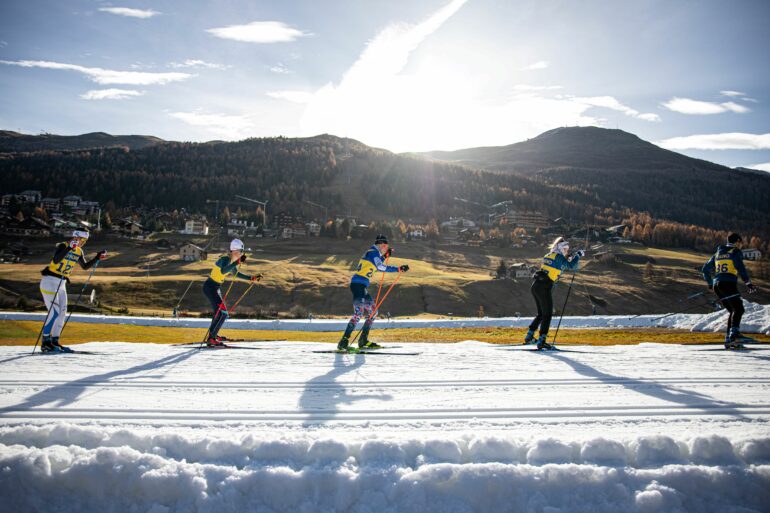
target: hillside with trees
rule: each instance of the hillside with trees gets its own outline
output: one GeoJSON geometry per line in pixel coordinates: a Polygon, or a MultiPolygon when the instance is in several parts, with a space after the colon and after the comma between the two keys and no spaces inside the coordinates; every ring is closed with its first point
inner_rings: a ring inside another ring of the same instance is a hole
{"type": "Polygon", "coordinates": [[[770,176],[739,171],[667,151],[621,131],[592,128],[569,128],[550,131],[530,141],[502,148],[480,148],[425,156],[399,155],[351,140],[328,135],[306,138],[257,138],[234,142],[187,143],[167,142],[133,150],[125,146],[80,150],[56,150],[0,154],[0,173],[9,193],[35,188],[45,196],[81,195],[105,204],[108,212],[127,206],[178,209],[218,216],[209,200],[231,201],[238,194],[268,201],[272,213],[284,211],[322,217],[307,201],[326,206],[328,215],[350,214],[363,221],[394,220],[426,224],[432,220],[483,213],[458,197],[486,206],[509,200],[513,210],[543,212],[552,219],[563,218],[574,224],[629,224],[628,235],[636,240],[705,249],[729,230],[737,230],[757,239],[764,250],[770,237],[770,176]]]}

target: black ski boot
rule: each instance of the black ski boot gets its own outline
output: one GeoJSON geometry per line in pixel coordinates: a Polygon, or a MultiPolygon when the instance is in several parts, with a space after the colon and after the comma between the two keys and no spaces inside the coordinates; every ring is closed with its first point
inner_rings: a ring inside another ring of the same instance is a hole
{"type": "Polygon", "coordinates": [[[53,345],[51,336],[43,336],[41,346],[41,352],[56,352],[60,349],[53,345]]]}
{"type": "Polygon", "coordinates": [[[540,335],[537,342],[537,350],[551,350],[555,349],[553,345],[550,344],[546,341],[547,335],[540,335]]]}
{"type": "Polygon", "coordinates": [[[524,345],[533,344],[535,341],[535,331],[533,330],[528,330],[525,336],[524,341],[524,345]]]}
{"type": "Polygon", "coordinates": [[[343,336],[339,342],[337,346],[337,350],[340,351],[346,351],[348,350],[349,340],[349,336],[343,336]]]}
{"type": "Polygon", "coordinates": [[[56,348],[56,351],[63,352],[74,352],[73,350],[68,347],[64,346],[62,346],[59,342],[59,337],[52,337],[51,340],[52,345],[56,348]]]}

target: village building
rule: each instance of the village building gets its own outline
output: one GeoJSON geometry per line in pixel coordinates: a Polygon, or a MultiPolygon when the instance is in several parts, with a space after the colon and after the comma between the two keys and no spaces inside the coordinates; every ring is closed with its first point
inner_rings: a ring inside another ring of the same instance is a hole
{"type": "Polygon", "coordinates": [[[208,256],[207,251],[200,247],[196,245],[190,243],[183,245],[180,249],[180,256],[181,260],[190,262],[197,261],[206,260],[208,256]]]}

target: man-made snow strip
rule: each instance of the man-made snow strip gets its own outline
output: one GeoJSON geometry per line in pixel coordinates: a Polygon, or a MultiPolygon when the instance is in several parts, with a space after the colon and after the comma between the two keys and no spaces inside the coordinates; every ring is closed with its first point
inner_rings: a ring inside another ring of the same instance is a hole
{"type": "MultiPolygon", "coordinates": [[[[712,332],[725,331],[727,312],[723,310],[707,314],[674,314],[663,318],[659,315],[627,316],[564,316],[561,326],[567,328],[643,328],[650,327],[673,328],[702,332],[712,332]]],[[[378,329],[401,328],[416,328],[527,327],[531,321],[530,317],[504,317],[500,318],[405,319],[378,320],[374,326],[378,329]]],[[[226,328],[231,329],[327,332],[344,330],[348,319],[275,320],[231,319],[226,322],[226,328]]],[[[125,324],[141,326],[155,326],[207,328],[211,319],[201,318],[168,318],[72,314],[71,322],[106,324],[125,324]]],[[[742,332],[770,334],[770,305],[761,305],[743,300],[746,309],[741,326],[742,332]]],[[[0,311],[0,320],[33,320],[42,322],[46,314],[40,313],[16,312],[0,311]]]]}
{"type": "Polygon", "coordinates": [[[770,511],[770,348],[759,346],[738,353],[718,347],[651,344],[602,347],[565,347],[562,353],[470,342],[451,344],[402,344],[417,356],[319,354],[312,351],[331,344],[292,342],[241,343],[257,351],[205,351],[159,344],[89,343],[78,347],[98,354],[31,355],[28,347],[0,346],[0,512],[152,512],[269,512],[505,513],[629,512],[757,513],[770,511]]]}
{"type": "Polygon", "coordinates": [[[401,512],[405,513],[482,512],[715,512],[764,512],[770,504],[770,438],[742,440],[736,443],[716,435],[679,439],[657,435],[620,440],[595,437],[580,441],[564,441],[550,437],[535,439],[466,436],[459,438],[390,440],[374,438],[346,442],[344,433],[335,439],[289,438],[262,438],[247,434],[183,436],[167,430],[138,434],[125,430],[56,424],[43,427],[23,426],[0,431],[1,511],[53,511],[64,512],[117,511],[242,513],[248,511],[287,512],[401,512]]]}

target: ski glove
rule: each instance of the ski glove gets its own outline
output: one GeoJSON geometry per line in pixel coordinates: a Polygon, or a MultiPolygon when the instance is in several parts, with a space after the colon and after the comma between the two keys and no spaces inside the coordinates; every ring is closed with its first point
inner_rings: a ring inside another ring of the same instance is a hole
{"type": "Polygon", "coordinates": [[[97,253],[97,258],[100,260],[104,260],[107,256],[107,252],[106,250],[102,250],[97,253]]]}
{"type": "Polygon", "coordinates": [[[254,282],[257,281],[262,280],[260,279],[264,276],[260,273],[253,275],[250,279],[250,281],[254,282]]]}
{"type": "Polygon", "coordinates": [[[749,281],[746,285],[750,294],[757,292],[757,287],[750,282],[749,281]]]}
{"type": "Polygon", "coordinates": [[[407,265],[402,265],[399,267],[399,271],[402,272],[407,272],[409,270],[409,266],[407,265]]]}
{"type": "Polygon", "coordinates": [[[247,257],[245,254],[242,254],[240,258],[240,262],[242,263],[246,261],[247,257]]]}
{"type": "Polygon", "coordinates": [[[585,256],[585,251],[581,249],[580,249],[576,251],[576,255],[582,258],[583,257],[585,256]]]}

